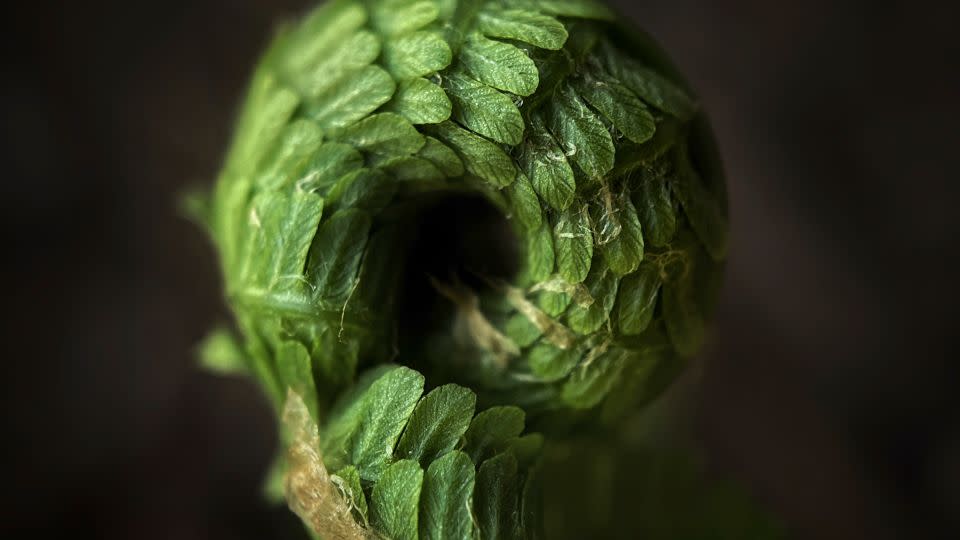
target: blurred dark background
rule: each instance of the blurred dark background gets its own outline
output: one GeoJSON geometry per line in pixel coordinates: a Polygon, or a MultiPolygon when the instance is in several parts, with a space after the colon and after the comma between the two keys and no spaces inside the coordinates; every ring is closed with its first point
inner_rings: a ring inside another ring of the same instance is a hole
{"type": "MultiPolygon", "coordinates": [[[[960,123],[960,53],[956,31],[960,13],[956,2],[799,0],[778,1],[620,0],[618,6],[659,40],[703,96],[726,159],[732,200],[734,244],[724,297],[711,345],[699,426],[714,469],[739,481],[786,522],[796,539],[960,538],[960,372],[953,346],[958,314],[958,127],[960,123]]],[[[252,62],[280,18],[300,11],[307,2],[254,0],[148,1],[136,2],[11,3],[3,16],[3,180],[0,194],[3,300],[4,472],[0,532],[69,534],[71,538],[137,539],[270,538],[274,529],[298,527],[284,509],[270,510],[260,502],[260,479],[274,449],[270,411],[248,382],[211,377],[195,369],[191,348],[214,322],[226,320],[214,254],[203,235],[175,213],[178,191],[213,181],[252,62]]]]}

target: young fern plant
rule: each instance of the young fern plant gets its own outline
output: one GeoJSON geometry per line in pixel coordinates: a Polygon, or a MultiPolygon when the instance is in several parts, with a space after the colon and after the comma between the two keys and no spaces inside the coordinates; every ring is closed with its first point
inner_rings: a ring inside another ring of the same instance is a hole
{"type": "Polygon", "coordinates": [[[614,425],[626,413],[651,401],[677,376],[703,340],[705,317],[712,311],[728,246],[725,185],[708,126],[695,98],[654,44],[594,0],[330,0],[280,31],[256,68],[223,168],[212,194],[193,205],[217,247],[237,330],[216,330],[204,344],[203,360],[211,369],[246,372],[258,382],[277,410],[285,452],[278,460],[272,483],[313,534],[321,538],[459,539],[542,538],[543,518],[538,495],[538,466],[545,445],[614,425]]]}

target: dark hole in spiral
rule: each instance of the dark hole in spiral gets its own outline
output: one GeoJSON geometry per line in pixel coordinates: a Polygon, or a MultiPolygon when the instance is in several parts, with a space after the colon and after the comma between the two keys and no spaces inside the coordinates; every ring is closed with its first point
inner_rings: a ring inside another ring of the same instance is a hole
{"type": "Polygon", "coordinates": [[[449,334],[457,308],[451,300],[439,292],[431,278],[441,283],[464,288],[479,296],[492,291],[495,282],[513,282],[519,269],[519,249],[516,233],[504,214],[481,196],[457,194],[444,196],[421,204],[412,214],[411,239],[407,251],[397,319],[400,362],[415,367],[427,360],[428,341],[432,336],[449,334]]]}

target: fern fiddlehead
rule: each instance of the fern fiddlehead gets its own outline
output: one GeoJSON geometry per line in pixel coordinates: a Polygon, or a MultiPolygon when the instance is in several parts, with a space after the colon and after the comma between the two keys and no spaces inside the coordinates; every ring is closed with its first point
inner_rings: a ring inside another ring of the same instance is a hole
{"type": "Polygon", "coordinates": [[[623,412],[652,400],[675,378],[703,340],[704,318],[712,309],[726,252],[726,195],[709,128],[692,94],[650,39],[617,23],[612,11],[592,0],[331,0],[280,32],[257,66],[217,187],[199,212],[217,247],[238,332],[217,331],[205,344],[205,360],[221,369],[243,369],[258,381],[282,418],[285,453],[277,468],[289,506],[322,538],[537,538],[542,536],[536,492],[538,459],[543,446],[576,430],[614,423],[623,412]]]}

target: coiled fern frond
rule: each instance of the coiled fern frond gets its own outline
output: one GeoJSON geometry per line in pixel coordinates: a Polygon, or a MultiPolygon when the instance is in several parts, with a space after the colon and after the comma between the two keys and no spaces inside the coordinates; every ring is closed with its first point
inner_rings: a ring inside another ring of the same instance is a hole
{"type": "Polygon", "coordinates": [[[322,538],[454,539],[543,537],[537,477],[544,446],[614,427],[624,414],[648,403],[673,381],[703,340],[705,319],[713,308],[728,247],[725,183],[706,120],[690,90],[647,36],[621,25],[610,10],[593,0],[331,0],[280,32],[256,68],[223,169],[211,196],[197,207],[219,252],[229,302],[235,314],[237,331],[216,331],[205,344],[205,361],[215,369],[246,371],[258,381],[283,420],[284,454],[274,476],[290,507],[322,538]]]}

